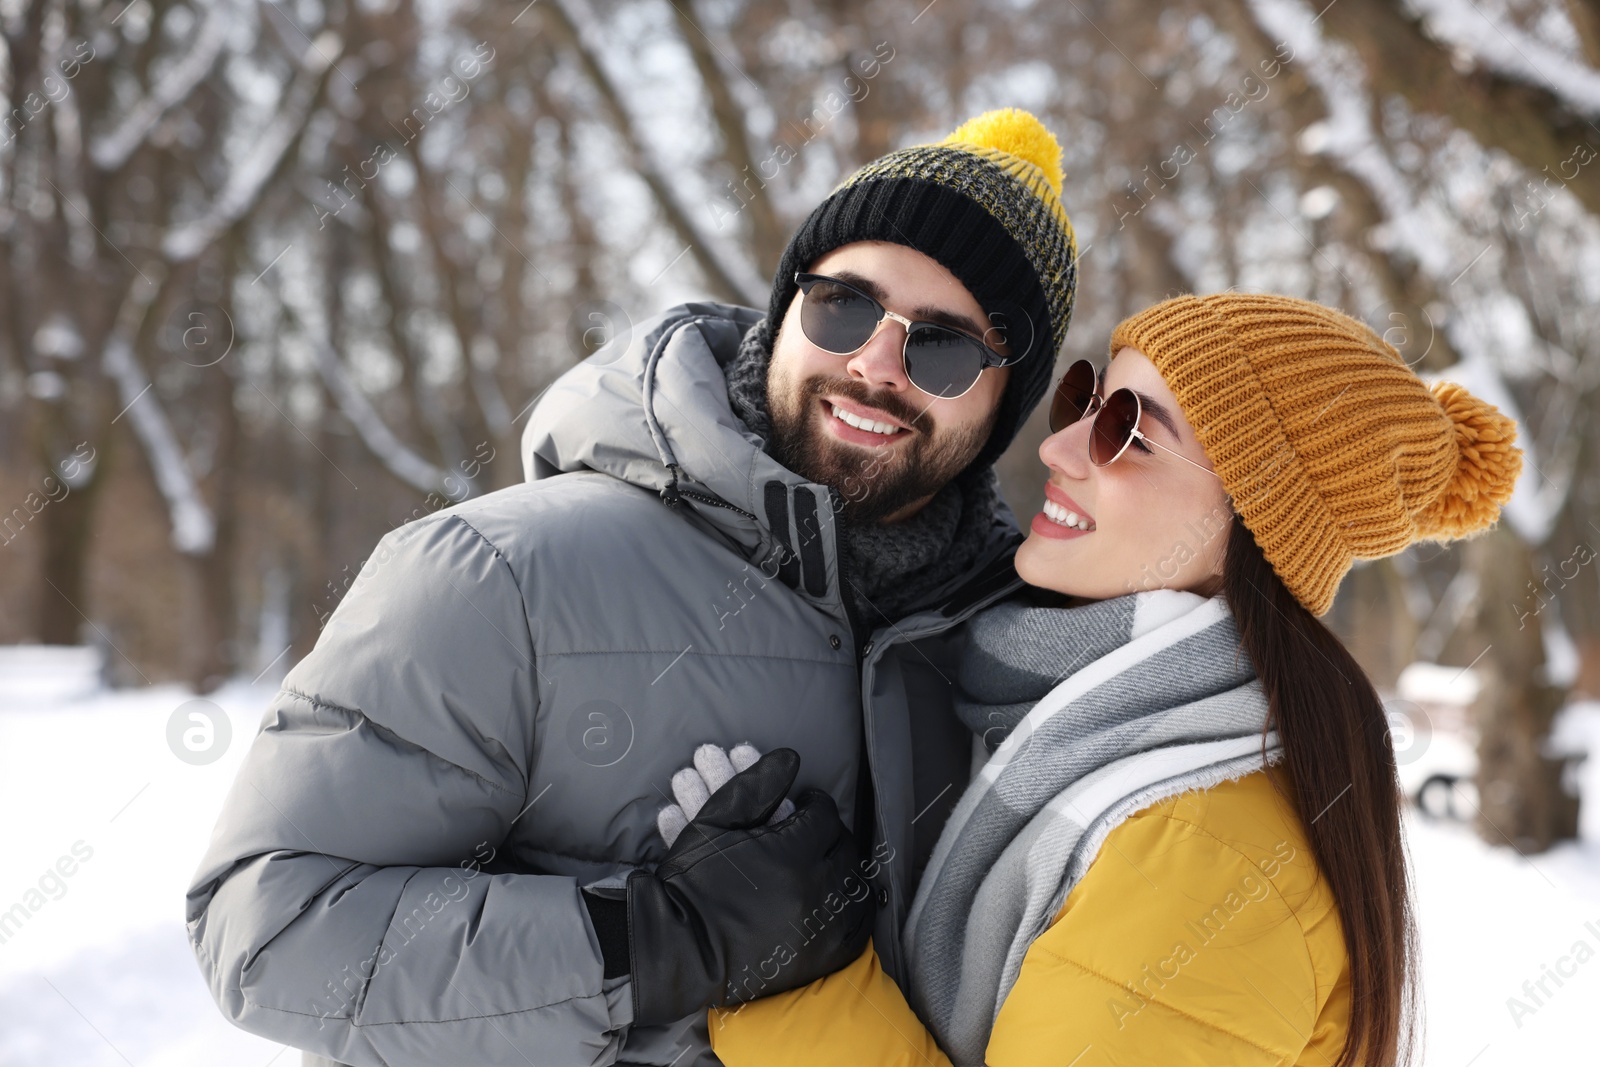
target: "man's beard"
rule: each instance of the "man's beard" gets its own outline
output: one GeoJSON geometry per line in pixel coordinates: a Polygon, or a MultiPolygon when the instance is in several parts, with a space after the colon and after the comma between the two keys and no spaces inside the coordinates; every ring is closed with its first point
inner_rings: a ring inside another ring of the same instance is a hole
{"type": "Polygon", "coordinates": [[[811,481],[834,487],[845,500],[839,518],[847,524],[866,525],[880,522],[914,502],[933,495],[970,464],[989,436],[998,409],[983,424],[956,431],[940,431],[928,415],[895,393],[876,394],[856,379],[816,376],[796,385],[769,374],[768,405],[773,428],[772,453],[783,466],[811,481]],[[847,444],[830,437],[813,416],[817,398],[825,394],[836,395],[882,411],[915,430],[917,437],[906,445],[890,444],[879,450],[847,444]]]}

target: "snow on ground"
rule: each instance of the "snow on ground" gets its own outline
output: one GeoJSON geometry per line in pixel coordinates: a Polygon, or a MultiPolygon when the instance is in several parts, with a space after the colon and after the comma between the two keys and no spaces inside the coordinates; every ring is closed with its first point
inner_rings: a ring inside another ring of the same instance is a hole
{"type": "Polygon", "coordinates": [[[157,686],[135,691],[72,693],[73,686],[50,687],[31,672],[25,685],[15,669],[0,674],[0,816],[3,820],[0,881],[0,924],[0,1065],[7,1067],[129,1067],[299,1067],[299,1053],[236,1029],[220,1015],[203,983],[184,931],[182,898],[198,864],[224,796],[272,693],[269,687],[230,686],[209,698],[227,713],[233,740],[219,760],[199,766],[180,761],[167,745],[168,720],[193,694],[179,687],[157,686]],[[29,915],[23,922],[14,908],[18,903],[29,915]]]}
{"type": "Polygon", "coordinates": [[[1600,1003],[1600,840],[1591,837],[1580,845],[1566,845],[1529,860],[1482,843],[1469,829],[1412,819],[1410,836],[1422,939],[1426,1064],[1430,1067],[1518,1067],[1529,1064],[1600,1064],[1594,1006],[1600,1003]],[[1524,1006],[1513,1012],[1512,997],[1524,1006]],[[1532,982],[1532,997],[1523,987],[1532,982]]]}
{"type": "MultiPolygon", "coordinates": [[[[0,649],[0,805],[5,847],[0,853],[0,1065],[7,1067],[299,1067],[299,1053],[237,1030],[221,1018],[201,980],[183,928],[183,897],[226,791],[272,694],[271,686],[236,683],[209,697],[225,713],[233,738],[218,760],[198,766],[178,758],[168,740],[172,717],[194,695],[173,685],[118,692],[100,690],[71,663],[26,671],[21,649],[0,649]]],[[[1485,845],[1463,826],[1411,819],[1410,844],[1417,875],[1423,943],[1428,1067],[1496,1067],[1534,1063],[1600,1063],[1593,1006],[1600,1003],[1600,821],[1599,800],[1584,813],[1585,840],[1529,860],[1485,845]]],[[[1600,799],[1600,759],[1585,768],[1585,795],[1600,799]]]]}

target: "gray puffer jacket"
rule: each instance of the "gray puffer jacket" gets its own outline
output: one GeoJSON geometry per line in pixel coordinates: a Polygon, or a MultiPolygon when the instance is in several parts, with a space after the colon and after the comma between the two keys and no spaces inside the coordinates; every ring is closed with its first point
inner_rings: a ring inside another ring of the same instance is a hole
{"type": "Polygon", "coordinates": [[[578,888],[620,879],[664,855],[654,816],[670,795],[669,777],[702,741],[792,747],[803,759],[798,787],[827,789],[879,859],[877,947],[892,975],[902,974],[897,935],[920,867],[967,776],[971,737],[948,711],[952,626],[1019,584],[1009,564],[1019,533],[1003,504],[981,566],[941,591],[933,605],[873,634],[854,634],[840,594],[838,545],[829,491],[780,467],[730,410],[722,369],[759,313],[712,303],[674,307],[563,375],[534,409],[524,440],[525,482],[414,521],[385,535],[308,655],[286,677],[239,772],[187,896],[187,932],[221,1011],[243,1029],[307,1050],[306,1063],[427,1067],[448,1065],[713,1064],[702,1014],[668,1027],[632,1028],[628,979],[608,980],[578,888]],[[676,469],[676,505],[664,502],[676,469]]]}

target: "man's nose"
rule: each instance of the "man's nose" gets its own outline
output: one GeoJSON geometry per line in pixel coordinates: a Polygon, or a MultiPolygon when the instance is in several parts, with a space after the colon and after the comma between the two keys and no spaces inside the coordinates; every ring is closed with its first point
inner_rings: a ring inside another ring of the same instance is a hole
{"type": "Polygon", "coordinates": [[[881,388],[899,392],[908,391],[912,386],[905,374],[903,350],[906,336],[905,326],[886,317],[878,326],[874,334],[863,347],[850,357],[846,365],[847,373],[874,388],[881,388]]]}

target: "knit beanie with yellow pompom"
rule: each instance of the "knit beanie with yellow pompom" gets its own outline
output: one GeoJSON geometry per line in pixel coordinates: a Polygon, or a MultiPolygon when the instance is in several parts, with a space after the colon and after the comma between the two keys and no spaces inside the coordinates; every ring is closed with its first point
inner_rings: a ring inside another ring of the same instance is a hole
{"type": "Polygon", "coordinates": [[[1127,319],[1112,332],[1111,353],[1130,346],[1148,356],[1172,390],[1242,519],[1278,576],[1305,607],[1319,617],[1330,609],[1338,584],[1355,560],[1392,556],[1416,541],[1461,538],[1494,524],[1523,465],[1513,421],[1454,382],[1426,386],[1395,350],[1369,327],[1337,311],[1299,298],[1231,293],[1173,298],[1127,319]]]}
{"type": "Polygon", "coordinates": [[[956,276],[1004,331],[1012,369],[989,440],[972,465],[987,465],[1001,454],[1046,391],[1070,318],[1076,286],[1076,246],[1072,227],[1060,200],[1062,180],[1060,144],[1035,116],[1017,108],[989,111],[964,123],[939,143],[896,150],[858,170],[838,185],[797,230],[779,262],[766,321],[766,344],[798,291],[793,276],[833,249],[856,241],[879,240],[908,246],[934,259],[956,276]]]}

